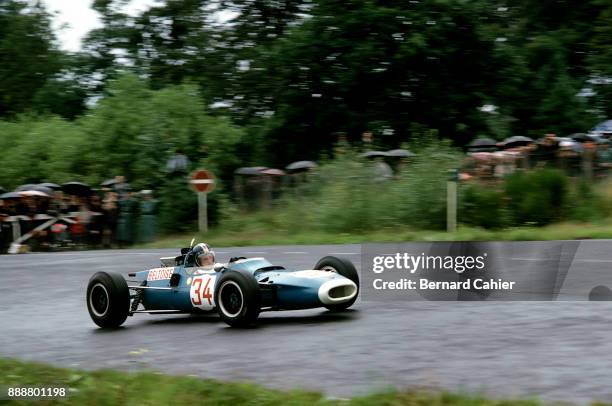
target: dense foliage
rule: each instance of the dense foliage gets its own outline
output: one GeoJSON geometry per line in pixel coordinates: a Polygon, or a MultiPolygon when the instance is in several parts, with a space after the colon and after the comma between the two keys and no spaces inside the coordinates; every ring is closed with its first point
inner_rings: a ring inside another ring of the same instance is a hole
{"type": "Polygon", "coordinates": [[[523,0],[515,3],[501,0],[352,1],[348,3],[324,0],[253,1],[235,0],[168,0],[138,16],[124,14],[121,0],[96,0],[92,6],[100,15],[103,26],[89,33],[79,54],[61,52],[50,26],[49,16],[40,5],[31,6],[19,0],[7,0],[0,7],[0,116],[12,119],[22,112],[51,112],[70,119],[83,114],[84,105],[109,95],[104,91],[121,72],[130,71],[147,79],[152,90],[189,83],[198,88],[202,100],[195,106],[214,105],[214,114],[227,116],[246,130],[249,140],[244,149],[254,161],[280,165],[294,159],[315,158],[331,149],[341,133],[356,141],[364,131],[372,131],[380,144],[394,146],[413,137],[414,124],[439,130],[439,134],[461,145],[479,133],[499,137],[518,134],[541,135],[544,131],[565,134],[590,128],[597,120],[611,115],[612,41],[612,3],[601,0],[580,2],[523,0]],[[495,106],[493,113],[480,111],[483,105],[495,106]]]}
{"type": "MultiPolygon", "coordinates": [[[[448,169],[456,167],[458,148],[479,134],[499,139],[511,135],[567,134],[585,130],[612,113],[612,5],[609,1],[459,0],[390,1],[270,0],[168,0],[135,17],[125,13],[122,0],[94,0],[93,5],[103,25],[88,34],[79,53],[62,52],[51,28],[51,17],[39,2],[7,0],[0,4],[0,185],[9,188],[25,182],[81,180],[95,184],[120,173],[137,188],[155,187],[168,207],[192,207],[193,199],[165,169],[166,160],[177,151],[184,151],[193,165],[211,168],[221,179],[220,190],[228,192],[235,167],[254,165],[281,166],[297,159],[339,158],[323,168],[319,193],[327,197],[308,214],[328,230],[361,229],[400,222],[428,228],[443,228],[444,184],[448,169]],[[341,138],[355,144],[365,131],[374,133],[374,147],[397,147],[430,130],[449,141],[439,150],[427,150],[381,199],[380,185],[364,182],[370,170],[349,155],[337,155],[333,148],[341,138]],[[351,171],[348,177],[334,175],[334,166],[351,171]],[[185,201],[173,201],[175,195],[185,195],[185,201]]],[[[533,201],[547,201],[538,186],[532,193],[523,193],[508,210],[492,202],[505,198],[510,191],[466,191],[466,209],[475,224],[493,228],[510,223],[547,223],[568,213],[553,206],[536,216],[530,208],[533,201]],[[474,205],[484,204],[493,215],[484,216],[474,205]]],[[[183,209],[165,214],[167,224],[184,224],[194,213],[183,209]]],[[[507,182],[506,188],[538,185],[540,180],[517,177],[507,182]]],[[[302,216],[299,208],[285,211],[285,216],[302,216]]],[[[577,218],[590,218],[593,213],[573,211],[577,218]]]]}
{"type": "MultiPolygon", "coordinates": [[[[410,147],[420,153],[409,161],[394,180],[381,181],[376,175],[376,162],[360,159],[356,151],[341,145],[336,152],[337,158],[324,164],[313,174],[305,188],[288,190],[283,197],[273,203],[273,210],[267,210],[255,215],[240,215],[240,209],[226,201],[222,210],[223,223],[227,229],[239,229],[247,223],[255,228],[284,232],[292,230],[354,234],[388,230],[446,230],[447,184],[453,169],[461,162],[462,153],[448,143],[426,138],[410,147]]],[[[606,185],[597,188],[584,181],[570,178],[559,170],[542,168],[527,172],[517,172],[492,185],[468,182],[459,184],[458,205],[458,220],[461,224],[488,229],[499,229],[508,227],[543,226],[556,222],[601,220],[610,216],[610,197],[602,195],[599,190],[606,189],[606,185]]]]}

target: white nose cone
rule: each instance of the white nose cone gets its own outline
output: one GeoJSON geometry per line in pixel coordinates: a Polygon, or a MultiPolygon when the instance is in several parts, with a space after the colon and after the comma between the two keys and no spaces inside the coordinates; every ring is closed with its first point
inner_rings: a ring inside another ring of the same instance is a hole
{"type": "Polygon", "coordinates": [[[319,300],[325,305],[330,305],[343,303],[352,299],[357,293],[357,287],[355,283],[347,279],[332,279],[322,284],[318,291],[319,300]]]}

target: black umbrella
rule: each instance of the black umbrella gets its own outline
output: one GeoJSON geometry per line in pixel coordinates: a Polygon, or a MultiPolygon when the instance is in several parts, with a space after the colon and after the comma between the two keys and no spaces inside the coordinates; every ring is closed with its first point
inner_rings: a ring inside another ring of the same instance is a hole
{"type": "Polygon", "coordinates": [[[387,156],[392,157],[402,158],[406,158],[416,156],[416,154],[415,154],[410,151],[403,149],[393,149],[395,150],[390,150],[386,152],[387,156]]]}
{"type": "Polygon", "coordinates": [[[504,140],[504,147],[508,148],[510,147],[514,147],[527,145],[534,142],[534,140],[528,137],[522,136],[514,136],[508,138],[504,140]]]}
{"type": "Polygon", "coordinates": [[[1,195],[0,194],[0,199],[13,199],[22,198],[23,196],[17,192],[9,192],[1,195]]]}
{"type": "Polygon", "coordinates": [[[40,185],[36,185],[31,189],[30,190],[38,191],[46,194],[53,197],[54,191],[52,188],[43,186],[39,184],[40,185]]]}
{"type": "Polygon", "coordinates": [[[119,182],[114,178],[110,178],[112,179],[105,180],[105,181],[101,183],[101,186],[105,187],[109,187],[114,185],[119,182]]]}
{"type": "Polygon", "coordinates": [[[25,184],[18,186],[15,190],[15,192],[17,192],[29,190],[34,190],[33,188],[38,185],[32,184],[25,184]]]}
{"type": "Polygon", "coordinates": [[[311,161],[296,161],[286,166],[287,171],[293,171],[308,170],[314,168],[318,166],[315,162],[311,161]]]}
{"type": "Polygon", "coordinates": [[[244,167],[236,169],[234,173],[240,175],[264,175],[261,171],[268,169],[269,168],[261,166],[258,166],[254,167],[244,167]]]}
{"type": "Polygon", "coordinates": [[[80,182],[67,182],[62,185],[62,190],[66,193],[71,195],[84,196],[88,195],[92,192],[90,186],[80,182]]]}
{"type": "Polygon", "coordinates": [[[494,140],[490,138],[477,138],[468,144],[467,147],[471,149],[474,148],[496,148],[497,144],[498,143],[494,140]]]}
{"type": "Polygon", "coordinates": [[[61,186],[57,184],[49,182],[45,182],[38,185],[39,186],[41,186],[55,190],[57,190],[61,189],[61,186]]]}
{"type": "Polygon", "coordinates": [[[589,135],[595,143],[600,144],[608,144],[609,142],[609,140],[600,135],[592,134],[589,135]]]}
{"type": "Polygon", "coordinates": [[[575,141],[582,143],[592,141],[590,142],[594,141],[594,138],[587,134],[583,133],[575,133],[571,135],[568,137],[572,139],[575,141]]]}
{"type": "Polygon", "coordinates": [[[368,158],[385,157],[389,156],[387,152],[381,151],[368,151],[360,155],[361,157],[368,158]]]}

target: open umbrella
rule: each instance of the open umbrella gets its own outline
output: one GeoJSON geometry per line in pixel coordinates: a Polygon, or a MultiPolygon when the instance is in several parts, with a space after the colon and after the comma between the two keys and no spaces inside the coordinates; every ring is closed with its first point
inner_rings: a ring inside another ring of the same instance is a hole
{"type": "Polygon", "coordinates": [[[240,175],[254,175],[258,176],[259,175],[263,175],[262,171],[267,169],[269,168],[261,166],[257,166],[255,167],[243,167],[236,169],[234,173],[240,175]]]}
{"type": "Polygon", "coordinates": [[[38,185],[39,186],[41,186],[55,190],[57,190],[61,189],[61,186],[57,184],[49,182],[45,182],[38,185]]]}
{"type": "Polygon", "coordinates": [[[602,122],[595,126],[591,131],[597,133],[612,133],[612,120],[608,120],[603,122],[602,122]]]}
{"type": "Polygon", "coordinates": [[[72,195],[82,196],[86,196],[90,194],[91,190],[90,186],[80,182],[67,182],[62,185],[62,190],[66,193],[72,195]]]}
{"type": "Polygon", "coordinates": [[[392,157],[402,158],[406,158],[416,156],[416,154],[415,154],[410,151],[403,149],[393,149],[395,150],[390,150],[386,152],[387,156],[392,157]]]}
{"type": "Polygon", "coordinates": [[[488,161],[496,159],[497,156],[494,153],[490,152],[476,152],[472,153],[467,154],[476,160],[483,161],[488,161]]]}
{"type": "Polygon", "coordinates": [[[22,195],[17,192],[10,192],[0,195],[0,199],[4,199],[2,200],[9,199],[18,199],[23,197],[22,195]]]}
{"type": "Polygon", "coordinates": [[[33,188],[37,185],[33,184],[25,184],[18,186],[15,190],[15,192],[19,192],[27,190],[33,190],[33,188]]]}
{"type": "Polygon", "coordinates": [[[528,137],[522,136],[514,136],[508,138],[504,140],[504,147],[509,148],[527,145],[534,142],[534,140],[528,137]]]}
{"type": "Polygon", "coordinates": [[[585,142],[594,141],[593,137],[590,136],[590,135],[583,133],[575,133],[571,135],[568,137],[577,142],[581,142],[581,143],[585,142]]]}
{"type": "Polygon", "coordinates": [[[496,148],[497,142],[494,140],[490,138],[477,138],[469,143],[467,146],[469,149],[478,148],[496,148]]]}
{"type": "Polygon", "coordinates": [[[387,152],[381,151],[368,151],[360,155],[361,157],[368,158],[385,157],[389,156],[387,152]]]}
{"type": "Polygon", "coordinates": [[[106,180],[100,184],[103,187],[109,187],[114,185],[118,182],[117,181],[115,178],[111,178],[111,179],[106,180]]]}
{"type": "Polygon", "coordinates": [[[597,134],[589,134],[589,135],[595,143],[600,144],[608,144],[609,142],[609,140],[602,136],[597,134]]]}
{"type": "Polygon", "coordinates": [[[50,196],[51,196],[54,194],[54,190],[51,188],[43,186],[39,184],[40,185],[36,185],[30,190],[34,191],[38,191],[46,194],[50,196]]]}
{"type": "Polygon", "coordinates": [[[309,170],[310,169],[315,168],[318,166],[315,162],[311,161],[296,161],[286,166],[286,170],[291,171],[309,170]]]}
{"type": "Polygon", "coordinates": [[[560,148],[569,149],[579,153],[583,151],[584,148],[581,143],[574,140],[570,138],[560,138],[559,146],[560,148]]]}
{"type": "Polygon", "coordinates": [[[262,174],[274,176],[282,176],[286,174],[285,172],[279,169],[271,168],[267,169],[260,171],[262,174]]]}
{"type": "Polygon", "coordinates": [[[47,198],[52,197],[48,194],[40,191],[34,190],[28,190],[19,192],[17,192],[21,195],[27,197],[45,197],[47,198]]]}

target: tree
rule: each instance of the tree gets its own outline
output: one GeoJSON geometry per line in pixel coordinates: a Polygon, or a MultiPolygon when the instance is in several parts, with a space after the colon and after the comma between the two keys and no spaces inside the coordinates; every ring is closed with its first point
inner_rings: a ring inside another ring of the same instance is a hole
{"type": "Polygon", "coordinates": [[[50,17],[42,5],[38,2],[31,5],[15,0],[8,0],[0,3],[0,117],[16,114],[34,108],[37,92],[62,69],[61,55],[56,46],[56,40],[50,26],[50,17]]]}

